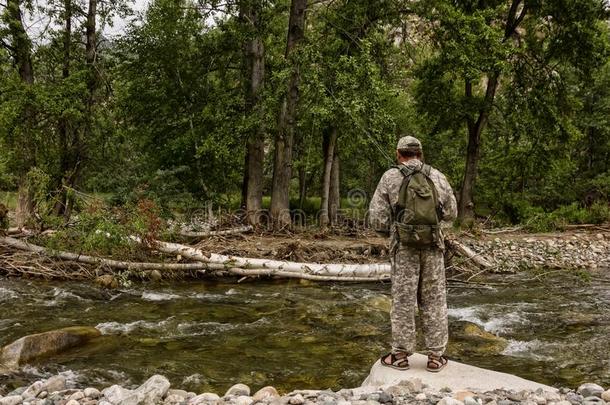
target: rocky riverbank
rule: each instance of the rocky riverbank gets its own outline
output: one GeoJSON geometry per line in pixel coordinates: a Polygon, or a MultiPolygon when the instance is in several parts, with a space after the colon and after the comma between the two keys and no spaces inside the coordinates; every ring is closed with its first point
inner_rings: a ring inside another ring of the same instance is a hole
{"type": "Polygon", "coordinates": [[[477,254],[491,262],[498,271],[515,271],[525,268],[540,268],[561,269],[565,268],[598,269],[610,269],[610,232],[566,232],[564,233],[542,234],[517,234],[487,235],[482,238],[460,238],[461,242],[469,247],[477,254]]]}
{"type": "Polygon", "coordinates": [[[577,390],[563,389],[553,392],[541,390],[529,391],[496,390],[488,392],[459,391],[453,392],[449,389],[435,390],[422,383],[418,378],[403,381],[396,385],[380,387],[363,387],[352,389],[342,389],[336,392],[329,390],[297,390],[281,396],[273,386],[264,387],[253,393],[247,385],[237,384],[231,387],[224,395],[208,392],[199,394],[179,389],[172,389],[167,378],[155,374],[139,387],[129,389],[116,385],[100,390],[92,387],[77,388],[61,374],[45,380],[36,381],[29,386],[20,388],[0,397],[0,405],[16,405],[20,404],[43,405],[151,405],[155,404],[180,405],[251,405],[255,404],[268,405],[310,405],[314,404],[333,405],[427,404],[454,405],[509,405],[518,403],[532,405],[572,405],[576,404],[595,405],[610,403],[610,389],[604,391],[603,387],[590,383],[581,385],[577,390]]]}

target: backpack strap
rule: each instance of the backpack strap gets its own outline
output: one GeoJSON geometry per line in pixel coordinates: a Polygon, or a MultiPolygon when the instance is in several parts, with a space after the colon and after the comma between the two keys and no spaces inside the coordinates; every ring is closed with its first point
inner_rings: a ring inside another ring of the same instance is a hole
{"type": "Polygon", "coordinates": [[[436,186],[430,177],[432,168],[430,165],[424,164],[423,163],[421,170],[421,171],[427,178],[432,189],[436,203],[437,207],[437,216],[439,220],[439,222],[442,217],[442,206],[438,193],[436,186]]]}
{"type": "Polygon", "coordinates": [[[426,164],[422,164],[422,166],[420,170],[426,177],[430,178],[432,168],[431,166],[426,164]]]}
{"type": "Polygon", "coordinates": [[[403,164],[399,164],[399,165],[392,166],[399,170],[404,177],[406,178],[412,175],[417,171],[403,164]]]}

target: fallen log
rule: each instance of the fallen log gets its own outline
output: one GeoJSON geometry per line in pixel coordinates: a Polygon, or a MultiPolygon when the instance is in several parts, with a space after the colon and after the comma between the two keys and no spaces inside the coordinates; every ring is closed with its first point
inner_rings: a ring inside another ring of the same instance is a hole
{"type": "Polygon", "coordinates": [[[453,239],[449,240],[449,239],[444,242],[456,252],[463,257],[471,261],[483,270],[490,270],[495,267],[492,263],[480,254],[475,252],[467,246],[453,239]]]}
{"type": "Polygon", "coordinates": [[[62,251],[58,251],[46,248],[17,239],[10,237],[2,237],[0,240],[1,245],[46,256],[93,265],[100,265],[115,269],[134,270],[170,270],[174,271],[191,270],[204,270],[211,267],[203,263],[150,263],[140,262],[120,261],[62,251]]]}
{"type": "Polygon", "coordinates": [[[285,278],[295,278],[316,281],[345,281],[360,282],[387,281],[391,279],[389,274],[376,277],[363,277],[341,276],[324,276],[312,274],[307,274],[271,269],[252,269],[230,268],[226,270],[232,274],[246,277],[259,276],[271,276],[285,278]]]}
{"type": "Polygon", "coordinates": [[[197,231],[180,231],[180,236],[200,238],[215,236],[220,236],[236,234],[244,233],[249,232],[253,230],[253,226],[245,226],[223,230],[209,231],[195,232],[197,231]]]}
{"type": "MultiPolygon", "coordinates": [[[[312,263],[304,263],[263,259],[221,255],[212,253],[206,254],[200,250],[192,247],[180,244],[160,241],[156,241],[154,247],[164,253],[178,255],[197,261],[211,264],[220,265],[227,269],[233,268],[250,269],[263,269],[280,271],[289,273],[306,274],[319,276],[336,277],[360,277],[376,279],[390,274],[390,263],[354,264],[346,264],[334,263],[330,264],[312,263]]],[[[132,237],[132,240],[141,241],[136,237],[132,237]]]]}

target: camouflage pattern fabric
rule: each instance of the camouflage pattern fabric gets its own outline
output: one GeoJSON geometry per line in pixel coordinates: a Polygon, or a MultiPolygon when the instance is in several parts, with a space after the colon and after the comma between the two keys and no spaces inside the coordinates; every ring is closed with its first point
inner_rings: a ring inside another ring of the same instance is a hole
{"type": "MultiPolygon", "coordinates": [[[[391,312],[392,334],[392,350],[413,353],[416,349],[416,338],[415,315],[418,307],[422,325],[427,353],[439,356],[444,353],[448,339],[448,331],[444,259],[442,246],[420,249],[400,245],[394,235],[393,210],[397,203],[403,176],[398,169],[394,168],[385,172],[380,181],[370,204],[369,213],[369,222],[376,231],[386,235],[391,235],[390,244],[390,251],[392,267],[392,305],[391,312]]],[[[444,175],[436,169],[432,169],[430,176],[437,190],[442,214],[440,219],[442,227],[450,227],[457,214],[456,200],[450,185],[444,175]]],[[[423,162],[413,159],[403,163],[415,169],[420,169],[423,162]]]]}

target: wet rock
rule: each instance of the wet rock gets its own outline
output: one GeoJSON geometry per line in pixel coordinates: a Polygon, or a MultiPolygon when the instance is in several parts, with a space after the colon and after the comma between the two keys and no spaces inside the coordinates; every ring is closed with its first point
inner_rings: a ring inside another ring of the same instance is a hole
{"type": "Polygon", "coordinates": [[[117,279],[112,275],[108,274],[99,276],[95,279],[95,283],[101,287],[104,288],[112,289],[116,289],[119,287],[119,283],[117,279]]]}
{"type": "Polygon", "coordinates": [[[258,401],[262,401],[263,399],[270,398],[279,398],[279,395],[277,391],[274,387],[270,386],[266,386],[257,391],[252,397],[255,402],[258,401]]]}
{"type": "Polygon", "coordinates": [[[499,354],[509,345],[507,340],[484,330],[479,326],[473,323],[466,321],[459,321],[457,322],[452,322],[450,326],[450,335],[453,337],[452,350],[464,353],[473,352],[480,354],[499,354]]]}
{"type": "Polygon", "coordinates": [[[83,393],[85,397],[96,399],[100,397],[101,394],[99,390],[95,388],[89,387],[84,390],[83,393]]]}
{"type": "Polygon", "coordinates": [[[10,395],[12,396],[7,396],[3,398],[0,398],[0,405],[15,405],[19,404],[23,402],[23,397],[20,395],[10,395]]]}
{"type": "Polygon", "coordinates": [[[247,385],[239,383],[238,383],[229,388],[225,394],[225,396],[233,395],[236,396],[249,396],[250,394],[250,389],[247,385]]]}
{"type": "Polygon", "coordinates": [[[580,385],[577,390],[577,393],[581,395],[585,398],[593,396],[596,397],[601,398],[601,395],[604,391],[603,387],[600,386],[596,384],[590,383],[587,383],[580,385]]]}
{"type": "Polygon", "coordinates": [[[5,365],[10,368],[14,368],[40,358],[56,354],[71,348],[81,346],[92,339],[101,335],[100,331],[92,327],[70,327],[62,329],[26,336],[19,339],[3,348],[0,353],[0,363],[5,365]]]}

